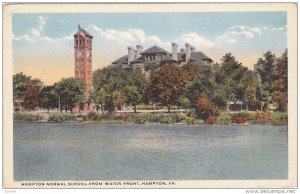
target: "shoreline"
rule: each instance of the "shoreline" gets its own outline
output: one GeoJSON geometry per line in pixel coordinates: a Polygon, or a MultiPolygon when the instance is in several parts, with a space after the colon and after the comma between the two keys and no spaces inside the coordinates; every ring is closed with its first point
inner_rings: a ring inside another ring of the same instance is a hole
{"type": "Polygon", "coordinates": [[[55,124],[85,124],[104,125],[176,125],[176,126],[180,125],[191,126],[244,126],[265,125],[284,126],[284,125],[288,126],[288,123],[248,123],[238,124],[234,123],[230,124],[209,124],[205,123],[201,124],[195,124],[177,123],[159,123],[155,122],[147,123],[142,123],[126,122],[122,123],[106,122],[87,122],[69,121],[58,122],[42,121],[25,121],[13,120],[13,122],[22,123],[36,123],[55,124]]]}
{"type": "Polygon", "coordinates": [[[90,112],[84,115],[68,114],[30,113],[14,113],[13,117],[13,121],[18,122],[25,122],[48,123],[72,123],[95,124],[132,124],[155,125],[162,124],[185,125],[240,125],[238,126],[246,125],[288,125],[288,117],[287,113],[276,113],[254,112],[231,113],[225,112],[221,112],[216,116],[211,116],[207,119],[199,118],[194,113],[188,114],[179,113],[167,114],[154,114],[150,113],[134,114],[101,114],[94,112],[90,112]]]}

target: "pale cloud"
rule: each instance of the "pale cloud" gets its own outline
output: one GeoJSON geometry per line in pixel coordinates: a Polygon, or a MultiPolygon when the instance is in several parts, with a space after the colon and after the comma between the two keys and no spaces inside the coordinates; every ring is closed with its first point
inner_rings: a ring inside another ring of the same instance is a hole
{"type": "Polygon", "coordinates": [[[196,47],[198,48],[211,49],[214,45],[214,43],[213,42],[206,39],[198,34],[194,32],[190,33],[184,34],[180,36],[179,41],[180,42],[190,43],[191,45],[196,47]]]}
{"type": "Polygon", "coordinates": [[[287,25],[284,25],[286,26],[275,28],[270,28],[270,31],[286,31],[287,29],[287,25]]]}
{"type": "Polygon", "coordinates": [[[44,28],[45,24],[46,26],[46,21],[44,17],[42,16],[38,16],[38,21],[39,19],[38,23],[39,21],[39,30],[42,32],[44,28]]]}
{"type": "Polygon", "coordinates": [[[225,37],[231,36],[235,36],[236,37],[241,36],[248,39],[253,39],[256,35],[260,35],[262,34],[262,30],[258,27],[252,27],[248,26],[238,25],[239,26],[234,26],[227,29],[224,34],[225,37]]]}
{"type": "Polygon", "coordinates": [[[31,29],[26,32],[27,33],[23,35],[18,37],[14,36],[13,37],[14,40],[22,40],[29,41],[33,41],[40,38],[41,34],[40,31],[34,28],[31,29]]]}
{"type": "Polygon", "coordinates": [[[249,30],[255,34],[262,34],[262,30],[261,29],[257,27],[252,27],[254,28],[249,28],[249,30]]]}
{"type": "Polygon", "coordinates": [[[134,39],[138,40],[142,42],[144,42],[146,35],[145,37],[145,32],[143,30],[139,29],[133,29],[131,28],[127,31],[133,35],[134,39]]]}
{"type": "Polygon", "coordinates": [[[287,29],[287,25],[280,27],[269,27],[265,26],[264,25],[263,30],[271,32],[278,31],[286,31],[287,29]]]}
{"type": "Polygon", "coordinates": [[[42,16],[38,16],[38,26],[32,28],[27,31],[24,35],[18,36],[13,35],[13,40],[19,41],[23,40],[24,41],[31,42],[35,43],[39,41],[43,41],[49,43],[54,43],[60,41],[69,41],[73,40],[73,34],[76,32],[74,32],[71,34],[61,38],[53,38],[46,36],[43,35],[43,31],[45,26],[46,26],[46,21],[44,17],[42,16]]]}
{"type": "Polygon", "coordinates": [[[237,34],[239,35],[243,35],[245,38],[252,39],[255,37],[254,33],[250,31],[242,31],[237,34]]]}
{"type": "Polygon", "coordinates": [[[246,39],[253,39],[257,36],[259,36],[263,34],[263,32],[261,28],[259,27],[248,26],[242,25],[235,25],[237,26],[233,26],[225,30],[225,32],[216,39],[215,42],[217,45],[221,45],[225,44],[229,45],[237,43],[237,41],[238,41],[243,38],[246,39]]]}
{"type": "Polygon", "coordinates": [[[108,29],[104,30],[100,28],[95,25],[91,25],[90,28],[95,31],[102,37],[103,37],[108,40],[115,40],[120,41],[118,40],[127,41],[144,41],[145,37],[145,33],[142,30],[138,29],[129,29],[126,31],[117,30],[113,29],[108,29]]]}
{"type": "Polygon", "coordinates": [[[147,41],[145,42],[150,42],[156,44],[161,44],[162,42],[160,38],[161,37],[159,37],[155,35],[149,35],[151,36],[147,36],[145,40],[147,41]]]}

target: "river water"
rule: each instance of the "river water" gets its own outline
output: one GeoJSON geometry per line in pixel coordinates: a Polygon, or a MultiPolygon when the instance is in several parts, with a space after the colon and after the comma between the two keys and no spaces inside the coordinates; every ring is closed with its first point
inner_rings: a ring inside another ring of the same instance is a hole
{"type": "Polygon", "coordinates": [[[258,179],[288,179],[288,126],[254,125],[243,126],[233,125],[224,126],[214,125],[148,125],[130,124],[122,125],[104,124],[58,123],[26,123],[14,122],[14,181],[53,180],[215,180],[258,179]]]}

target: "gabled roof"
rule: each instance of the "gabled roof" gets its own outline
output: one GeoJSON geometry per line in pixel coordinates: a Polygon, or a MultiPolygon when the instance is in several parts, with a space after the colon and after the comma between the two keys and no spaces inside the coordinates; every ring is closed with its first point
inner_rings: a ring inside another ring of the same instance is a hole
{"type": "Polygon", "coordinates": [[[164,56],[161,60],[163,62],[170,61],[177,62],[168,54],[164,56]]]}
{"type": "Polygon", "coordinates": [[[143,54],[158,53],[169,53],[167,51],[155,45],[156,46],[153,46],[142,52],[140,53],[143,54]]]}
{"type": "Polygon", "coordinates": [[[83,36],[88,36],[92,38],[94,37],[88,33],[83,27],[82,29],[78,23],[78,29],[77,33],[74,34],[74,36],[80,35],[83,36]]]}
{"type": "Polygon", "coordinates": [[[196,61],[199,60],[208,60],[212,62],[214,61],[211,59],[210,58],[200,51],[195,51],[197,52],[191,52],[191,57],[193,57],[196,61]]]}
{"type": "MultiPolygon", "coordinates": [[[[191,52],[191,54],[189,60],[190,61],[194,61],[199,65],[205,65],[207,64],[203,61],[207,60],[211,62],[213,62],[213,60],[208,57],[200,51],[195,51],[197,52],[191,52]]],[[[179,53],[177,54],[178,58],[177,60],[179,61],[180,60],[184,60],[185,62],[186,57],[186,53],[179,53]]]]}
{"type": "Polygon", "coordinates": [[[126,56],[121,57],[116,60],[111,63],[113,64],[125,64],[123,63],[128,64],[128,55],[124,55],[126,56]]]}

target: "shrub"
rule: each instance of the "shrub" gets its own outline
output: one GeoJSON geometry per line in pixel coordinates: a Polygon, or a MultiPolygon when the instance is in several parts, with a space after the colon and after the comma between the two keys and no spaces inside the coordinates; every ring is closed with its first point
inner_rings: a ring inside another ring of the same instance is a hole
{"type": "Polygon", "coordinates": [[[217,123],[220,124],[230,124],[231,122],[231,115],[227,112],[221,112],[217,119],[217,123]]]}
{"type": "Polygon", "coordinates": [[[145,120],[147,120],[149,122],[156,123],[160,122],[160,119],[161,115],[157,114],[146,114],[145,116],[145,120]]]}
{"type": "Polygon", "coordinates": [[[176,123],[179,123],[183,121],[186,121],[187,117],[187,116],[181,113],[177,113],[177,114],[172,115],[174,120],[175,120],[176,123]]]}
{"type": "Polygon", "coordinates": [[[13,115],[13,119],[16,121],[39,121],[44,119],[42,115],[38,114],[21,113],[20,113],[14,113],[13,115]]]}
{"type": "Polygon", "coordinates": [[[196,111],[191,110],[187,112],[186,115],[187,117],[196,118],[198,117],[195,112],[196,111]]]}
{"type": "Polygon", "coordinates": [[[140,124],[144,124],[146,121],[145,117],[142,115],[140,115],[135,118],[135,123],[140,124]]]}
{"type": "Polygon", "coordinates": [[[169,124],[174,123],[174,120],[172,116],[169,115],[161,117],[160,122],[161,123],[169,124]]]}
{"type": "Polygon", "coordinates": [[[99,120],[119,120],[120,118],[120,116],[113,114],[99,114],[97,118],[99,120]]]}
{"type": "Polygon", "coordinates": [[[119,119],[127,123],[130,122],[134,122],[136,118],[135,114],[130,114],[124,113],[120,115],[119,114],[119,119]]]}
{"type": "Polygon", "coordinates": [[[215,116],[209,116],[205,121],[206,124],[213,124],[217,123],[217,117],[215,116]]]}
{"type": "Polygon", "coordinates": [[[254,112],[242,111],[238,114],[243,117],[248,121],[252,121],[256,119],[256,114],[258,113],[254,112]]]}
{"type": "Polygon", "coordinates": [[[122,114],[119,116],[121,120],[125,121],[123,122],[128,122],[129,120],[129,115],[125,113],[123,114],[122,114]]]}
{"type": "Polygon", "coordinates": [[[138,110],[158,110],[162,108],[161,106],[157,106],[145,105],[137,105],[136,108],[138,110]]]}
{"type": "Polygon", "coordinates": [[[213,115],[215,111],[215,106],[214,104],[205,92],[201,92],[198,96],[195,103],[196,112],[199,117],[203,119],[207,119],[211,116],[209,115],[213,115]]]}
{"type": "Polygon", "coordinates": [[[194,123],[191,124],[204,124],[206,122],[204,120],[200,119],[196,119],[195,118],[194,123]]]}
{"type": "Polygon", "coordinates": [[[174,110],[178,110],[180,108],[178,106],[174,105],[169,107],[171,108],[169,109],[174,110]]]}
{"type": "Polygon", "coordinates": [[[50,115],[48,119],[48,121],[60,122],[69,121],[75,121],[77,120],[75,115],[71,114],[52,114],[54,115],[50,115]]]}
{"type": "Polygon", "coordinates": [[[232,119],[232,123],[241,124],[246,123],[246,118],[242,116],[238,115],[234,116],[232,116],[231,121],[232,119]]]}
{"type": "Polygon", "coordinates": [[[287,113],[277,112],[276,113],[272,113],[271,115],[271,119],[274,121],[288,121],[288,114],[287,113]]]}
{"type": "Polygon", "coordinates": [[[85,121],[84,118],[80,117],[79,117],[78,116],[76,120],[79,122],[81,122],[85,121]]]}
{"type": "Polygon", "coordinates": [[[186,117],[186,121],[185,119],[187,125],[188,123],[189,125],[194,124],[196,123],[196,119],[190,117],[186,117]]]}
{"type": "Polygon", "coordinates": [[[48,121],[60,122],[63,121],[61,116],[59,115],[51,115],[48,117],[48,121]]]}
{"type": "Polygon", "coordinates": [[[98,116],[96,112],[92,111],[91,111],[87,113],[86,117],[86,121],[93,121],[98,120],[98,116]]]}
{"type": "Polygon", "coordinates": [[[270,120],[271,116],[270,113],[258,112],[255,117],[255,120],[258,121],[266,122],[270,120]]]}
{"type": "Polygon", "coordinates": [[[80,122],[86,121],[86,117],[88,116],[84,115],[77,115],[76,119],[79,123],[80,122]]]}

